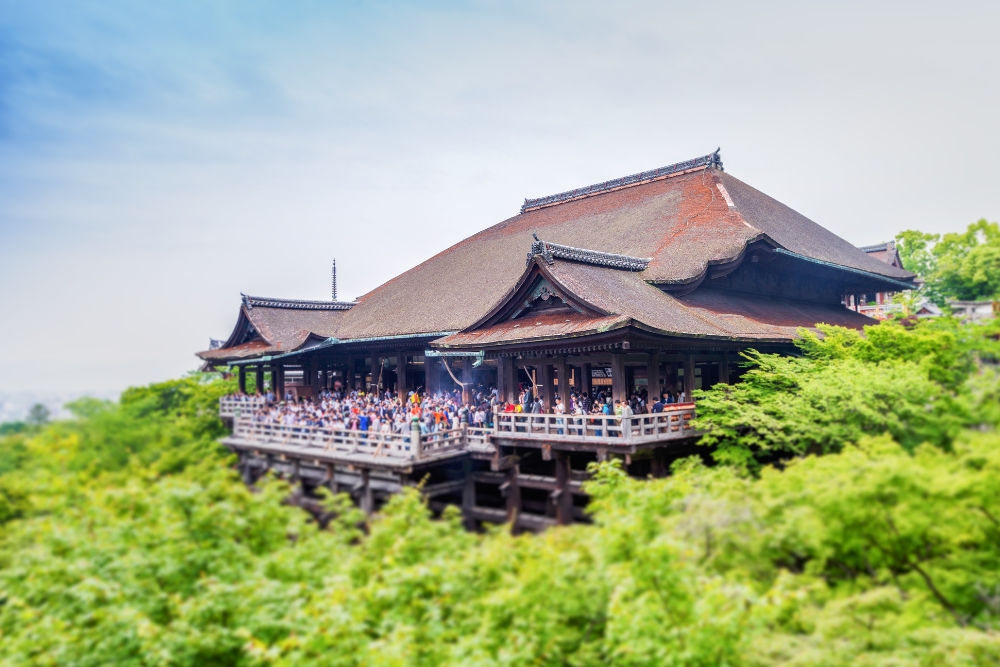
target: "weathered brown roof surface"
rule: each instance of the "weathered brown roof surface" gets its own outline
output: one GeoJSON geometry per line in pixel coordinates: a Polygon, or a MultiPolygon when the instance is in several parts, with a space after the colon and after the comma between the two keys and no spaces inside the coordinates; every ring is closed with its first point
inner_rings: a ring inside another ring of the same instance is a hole
{"type": "Polygon", "coordinates": [[[225,361],[245,359],[276,352],[277,348],[260,339],[258,339],[227,348],[224,347],[197,353],[197,356],[207,361],[225,361]]]}
{"type": "Polygon", "coordinates": [[[652,260],[645,270],[632,275],[642,281],[670,284],[693,282],[703,275],[708,264],[737,258],[749,242],[765,238],[787,250],[810,258],[897,279],[909,279],[913,275],[877,260],[803,216],[718,169],[708,168],[528,211],[500,223],[462,241],[361,297],[356,306],[340,315],[336,336],[342,339],[464,330],[500,301],[521,276],[534,231],[546,242],[652,260]]]}
{"type": "Polygon", "coordinates": [[[283,303],[280,307],[247,306],[245,299],[237,323],[225,347],[197,353],[197,356],[207,361],[219,361],[248,358],[258,355],[293,351],[307,341],[311,335],[324,338],[334,336],[339,319],[349,310],[335,309],[293,308],[283,303]],[[261,338],[245,342],[241,339],[249,324],[261,338]]]}
{"type": "Polygon", "coordinates": [[[914,274],[878,261],[840,237],[783,204],[724,172],[717,172],[718,177],[733,201],[736,209],[746,221],[786,249],[804,256],[901,280],[912,279],[914,274]]]}
{"type": "Polygon", "coordinates": [[[558,260],[552,266],[544,266],[537,260],[543,274],[559,289],[564,289],[607,315],[595,316],[541,313],[501,322],[483,329],[455,334],[435,342],[435,346],[446,347],[484,346],[576,336],[601,332],[631,324],[660,334],[744,341],[790,341],[797,337],[798,327],[814,328],[817,322],[855,328],[874,323],[872,319],[835,304],[822,304],[715,289],[702,288],[682,297],[671,295],[644,281],[639,273],[558,260]]]}
{"type": "Polygon", "coordinates": [[[335,335],[339,318],[349,311],[298,310],[283,308],[255,307],[249,310],[244,309],[257,332],[270,343],[289,351],[301,345],[311,333],[321,337],[330,337],[335,335]]]}

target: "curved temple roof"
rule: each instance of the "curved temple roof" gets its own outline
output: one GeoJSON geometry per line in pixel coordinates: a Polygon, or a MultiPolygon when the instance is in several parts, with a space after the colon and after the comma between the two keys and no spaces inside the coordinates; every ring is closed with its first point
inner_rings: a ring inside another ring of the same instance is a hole
{"type": "Polygon", "coordinates": [[[356,306],[343,314],[337,335],[340,339],[466,329],[504,297],[524,272],[525,249],[532,247],[536,233],[555,256],[563,251],[622,257],[647,262],[636,274],[643,281],[664,287],[695,284],[704,277],[709,266],[739,259],[748,245],[761,240],[796,255],[895,282],[913,280],[913,274],[880,262],[811,220],[721,170],[721,161],[706,159],[704,164],[648,179],[636,177],[634,182],[600,188],[593,186],[543,199],[552,203],[526,208],[524,212],[467,238],[361,297],[356,306]]]}
{"type": "MultiPolygon", "coordinates": [[[[713,267],[739,264],[751,244],[765,244],[781,253],[854,274],[854,278],[895,290],[913,282],[915,275],[873,257],[795,211],[723,171],[719,152],[670,166],[525,202],[521,213],[468,237],[350,303],[299,301],[245,297],[242,312],[265,340],[290,352],[313,335],[345,341],[383,337],[400,337],[466,330],[503,301],[524,276],[526,248],[529,265],[537,256],[549,263],[559,258],[552,270],[604,285],[607,298],[620,306],[607,311],[645,322],[654,329],[696,335],[738,335],[741,329],[751,338],[769,333],[745,322],[726,327],[724,313],[694,306],[705,287],[699,287],[688,297],[678,295],[697,287],[713,267]],[[643,319],[619,302],[639,294],[650,311],[643,319]],[[664,300],[664,290],[675,290],[677,295],[664,300]],[[704,326],[706,317],[714,323],[704,326]]],[[[841,316],[824,306],[824,320],[841,316]]],[[[711,300],[714,304],[731,303],[722,298],[711,300]]],[[[819,315],[800,311],[802,319],[819,315]]],[[[247,342],[231,340],[229,346],[247,342]]]]}

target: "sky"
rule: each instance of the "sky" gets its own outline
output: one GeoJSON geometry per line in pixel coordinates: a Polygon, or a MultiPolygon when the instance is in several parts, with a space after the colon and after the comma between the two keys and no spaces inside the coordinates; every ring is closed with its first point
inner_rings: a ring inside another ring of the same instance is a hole
{"type": "MultiPolygon", "coordinates": [[[[103,0],[99,3],[0,0],[0,392],[111,392],[180,375],[198,366],[193,353],[229,334],[238,314],[240,293],[284,298],[329,299],[331,259],[337,258],[339,298],[355,298],[452,244],[517,213],[524,200],[704,155],[721,146],[726,170],[858,245],[882,242],[904,229],[953,232],[982,217],[1000,220],[1000,50],[995,47],[1000,2],[612,2],[258,2],[103,0]]],[[[481,276],[464,276],[474,299],[476,281],[491,279],[486,265],[481,276]]]]}

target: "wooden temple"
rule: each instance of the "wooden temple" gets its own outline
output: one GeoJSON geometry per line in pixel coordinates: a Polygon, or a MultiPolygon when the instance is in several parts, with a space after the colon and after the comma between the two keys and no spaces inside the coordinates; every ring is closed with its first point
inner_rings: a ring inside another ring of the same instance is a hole
{"type": "MultiPolygon", "coordinates": [[[[592,393],[602,387],[620,401],[642,388],[655,397],[665,390],[685,392],[740,380],[739,352],[748,349],[792,354],[798,329],[822,323],[858,328],[875,321],[843,306],[847,296],[912,289],[915,275],[867,254],[814,222],[725,172],[718,151],[692,160],[542,198],[525,200],[519,214],[464,240],[353,301],[302,301],[244,296],[231,337],[215,349],[199,353],[206,367],[235,368],[244,391],[262,390],[266,374],[278,395],[312,396],[327,388],[437,391],[481,385],[498,389],[501,400],[515,401],[519,384],[538,386],[548,410],[562,386],[592,393]]],[[[239,455],[248,482],[272,467],[301,482],[305,495],[320,485],[351,492],[367,511],[404,486],[420,483],[432,506],[459,504],[470,526],[482,521],[511,521],[517,529],[534,529],[585,518],[582,484],[588,463],[615,455],[635,476],[663,475],[671,459],[692,453],[697,436],[689,424],[697,406],[688,403],[628,420],[560,415],[499,415],[492,429],[457,428],[454,433],[381,436],[256,424],[239,414],[244,403],[222,401],[223,416],[233,420],[233,435],[224,442],[239,455]]]]}

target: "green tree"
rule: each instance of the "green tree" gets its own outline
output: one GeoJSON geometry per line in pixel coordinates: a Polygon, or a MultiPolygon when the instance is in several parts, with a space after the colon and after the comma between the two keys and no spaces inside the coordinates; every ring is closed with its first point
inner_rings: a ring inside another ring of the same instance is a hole
{"type": "Polygon", "coordinates": [[[50,418],[50,412],[47,407],[40,403],[36,403],[30,408],[27,420],[28,423],[35,426],[41,426],[47,424],[50,418]]]}
{"type": "Polygon", "coordinates": [[[1000,298],[1000,227],[997,223],[981,219],[971,225],[963,232],[946,234],[942,236],[911,230],[904,231],[897,236],[897,245],[905,268],[918,274],[926,281],[921,293],[943,307],[949,299],[968,300],[982,300],[1000,298]]]}

